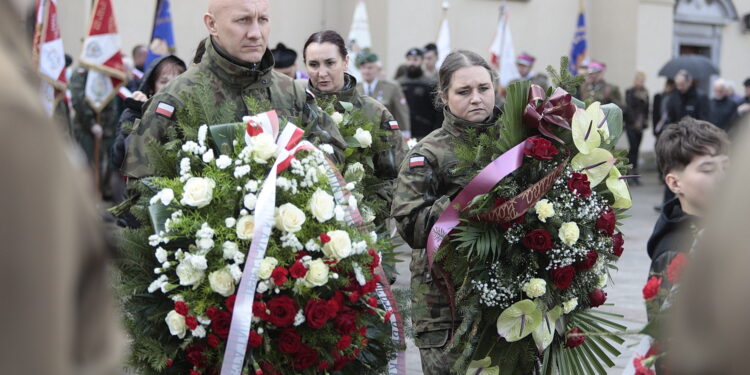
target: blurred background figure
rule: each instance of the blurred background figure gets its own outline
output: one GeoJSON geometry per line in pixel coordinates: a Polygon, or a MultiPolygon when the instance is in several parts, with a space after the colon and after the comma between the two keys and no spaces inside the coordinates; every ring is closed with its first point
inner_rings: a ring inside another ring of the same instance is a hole
{"type": "Polygon", "coordinates": [[[399,84],[395,82],[382,78],[382,66],[377,55],[370,52],[366,52],[359,55],[356,63],[364,81],[357,83],[357,90],[363,95],[369,96],[374,98],[384,105],[393,116],[398,123],[402,134],[406,138],[411,138],[411,132],[409,107],[399,84]]]}
{"type": "Polygon", "coordinates": [[[686,116],[701,120],[708,120],[709,103],[706,95],[702,93],[696,88],[694,78],[685,70],[681,70],[674,76],[675,86],[676,89],[669,95],[666,110],[667,117],[665,121],[666,124],[677,122],[686,116]]]}
{"type": "Polygon", "coordinates": [[[538,85],[546,90],[549,86],[548,77],[542,73],[535,73],[533,69],[536,58],[524,52],[517,56],[516,61],[516,67],[520,75],[520,78],[509,83],[510,84],[520,81],[530,81],[530,83],[538,85]]]}
{"type": "Polygon", "coordinates": [[[743,82],[744,90],[744,97],[742,102],[739,106],[737,111],[739,116],[744,117],[750,113],[750,77],[743,82]]]}
{"type": "Polygon", "coordinates": [[[590,100],[591,102],[598,101],[602,104],[614,103],[622,108],[622,98],[618,87],[605,81],[604,76],[606,72],[606,64],[596,61],[590,61],[587,67],[586,78],[585,83],[579,88],[578,98],[584,101],[590,100]]]}
{"type": "Polygon", "coordinates": [[[403,75],[397,79],[403,90],[410,112],[411,137],[420,139],[441,126],[443,117],[442,113],[436,109],[434,92],[436,91],[437,80],[425,76],[422,68],[423,58],[423,52],[418,48],[412,48],[406,52],[406,63],[403,75]]]}
{"type": "Polygon", "coordinates": [[[423,52],[423,68],[425,76],[432,78],[437,80],[437,69],[438,51],[437,47],[435,43],[429,43],[424,46],[423,52]]]}
{"type": "Polygon", "coordinates": [[[55,374],[66,375],[89,374],[121,374],[119,358],[125,349],[125,341],[117,324],[119,317],[115,310],[108,270],[108,262],[112,254],[104,238],[96,213],[94,196],[85,164],[56,126],[43,111],[37,96],[38,80],[32,69],[30,50],[31,41],[18,33],[22,28],[20,15],[29,2],[0,0],[0,37],[4,50],[0,57],[0,78],[4,84],[0,89],[0,159],[0,173],[3,177],[3,193],[0,197],[0,211],[4,216],[0,230],[3,239],[0,281],[8,286],[0,292],[3,307],[0,317],[5,324],[0,346],[0,374],[55,374]]]}
{"type": "Polygon", "coordinates": [[[675,84],[673,78],[668,78],[665,83],[663,91],[660,92],[654,95],[652,111],[653,134],[658,137],[667,119],[667,100],[671,92],[675,90],[675,84]]]}
{"type": "Polygon", "coordinates": [[[713,82],[713,97],[709,104],[709,108],[708,121],[720,128],[728,132],[729,132],[733,121],[736,117],[738,104],[731,98],[731,91],[725,80],[720,78],[713,82]]]}
{"type": "Polygon", "coordinates": [[[282,43],[278,43],[275,49],[271,50],[273,54],[275,63],[273,68],[278,72],[284,74],[294,79],[306,79],[310,77],[307,74],[297,69],[296,61],[297,57],[296,51],[287,47],[282,43]]]}
{"type": "Polygon", "coordinates": [[[133,48],[132,53],[132,57],[135,69],[137,69],[141,72],[141,76],[145,71],[146,67],[145,64],[148,54],[148,50],[145,45],[139,44],[133,48]]]}
{"type": "MultiPolygon", "coordinates": [[[[645,81],[646,77],[643,72],[638,72],[635,77],[633,87],[626,90],[625,97],[625,107],[623,111],[625,126],[629,147],[628,158],[633,167],[632,174],[638,175],[639,152],[644,130],[648,125],[649,110],[650,100],[648,91],[645,87],[645,81]]],[[[634,183],[640,186],[640,180],[635,177],[634,183]]]]}

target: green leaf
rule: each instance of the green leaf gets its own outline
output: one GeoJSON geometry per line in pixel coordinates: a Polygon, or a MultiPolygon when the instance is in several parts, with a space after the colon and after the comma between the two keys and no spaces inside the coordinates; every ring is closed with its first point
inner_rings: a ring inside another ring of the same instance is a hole
{"type": "Polygon", "coordinates": [[[609,131],[610,139],[609,143],[613,149],[623,132],[623,116],[622,109],[616,105],[612,103],[602,106],[602,109],[605,113],[607,117],[607,124],[609,131]]]}
{"type": "Polygon", "coordinates": [[[344,138],[347,143],[347,146],[350,148],[357,148],[361,147],[361,144],[352,136],[348,136],[344,138]]]}
{"type": "Polygon", "coordinates": [[[524,111],[528,101],[528,95],[530,84],[528,81],[521,81],[510,85],[507,90],[506,102],[504,106],[504,112],[500,119],[500,138],[497,143],[500,152],[505,152],[521,142],[527,136],[527,129],[522,120],[524,111]]]}
{"type": "Polygon", "coordinates": [[[500,375],[500,370],[498,366],[492,366],[492,362],[490,357],[486,357],[480,360],[472,361],[469,365],[466,372],[467,375],[500,375]]]}
{"type": "Polygon", "coordinates": [[[354,106],[352,103],[348,102],[340,101],[340,105],[343,107],[346,112],[350,112],[354,110],[354,106]]]}
{"type": "Polygon", "coordinates": [[[503,311],[498,318],[497,323],[497,330],[499,335],[509,342],[519,341],[533,332],[542,321],[542,312],[532,300],[522,300],[512,305],[503,311]]]}

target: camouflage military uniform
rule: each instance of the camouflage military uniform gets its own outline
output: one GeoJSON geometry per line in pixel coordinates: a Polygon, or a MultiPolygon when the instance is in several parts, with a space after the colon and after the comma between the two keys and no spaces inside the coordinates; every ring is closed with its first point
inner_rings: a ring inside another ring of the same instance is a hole
{"type": "Polygon", "coordinates": [[[372,83],[362,82],[357,83],[357,90],[360,94],[369,96],[374,98],[385,106],[399,124],[402,134],[409,139],[411,131],[409,107],[402,90],[399,84],[395,82],[387,80],[376,80],[372,83]]]}
{"type": "Polygon", "coordinates": [[[540,73],[531,73],[530,76],[520,78],[512,81],[508,84],[509,86],[514,83],[522,81],[528,81],[532,84],[537,85],[541,87],[545,90],[549,87],[549,80],[546,74],[540,73]]]}
{"type": "Polygon", "coordinates": [[[456,358],[442,351],[450,337],[451,328],[459,324],[453,321],[448,301],[438,288],[429,269],[425,248],[429,231],[450,202],[468,182],[469,176],[455,174],[454,167],[459,162],[453,150],[454,142],[462,137],[466,129],[471,128],[485,129],[492,126],[499,111],[486,123],[474,123],[459,119],[445,109],[443,126],[425,137],[410,151],[402,164],[394,193],[394,199],[391,213],[396,221],[399,232],[403,238],[412,248],[412,257],[410,268],[412,276],[411,287],[416,294],[412,302],[416,307],[413,318],[416,338],[415,343],[420,350],[423,371],[426,375],[449,374],[449,369],[456,358]]]}
{"type": "Polygon", "coordinates": [[[165,141],[166,130],[177,123],[182,109],[190,102],[199,102],[202,108],[194,108],[202,118],[195,124],[188,124],[196,127],[203,123],[217,124],[241,121],[242,117],[249,114],[246,98],[251,97],[259,101],[266,101],[282,116],[292,119],[302,115],[303,124],[297,124],[305,129],[307,138],[318,143],[332,144],[340,159],[341,151],[347,146],[334,122],[317,108],[313,96],[306,94],[304,86],[296,83],[290,78],[273,70],[274,61],[272,54],[268,49],[258,64],[244,63],[232,57],[210,38],[206,42],[206,51],[201,62],[170,82],[147,102],[142,120],[130,135],[124,171],[129,177],[140,178],[154,174],[149,165],[146,146],[149,140],[165,141]],[[229,111],[217,110],[223,106],[229,106],[229,111]]]}
{"type": "Polygon", "coordinates": [[[606,104],[613,103],[622,108],[623,104],[622,97],[618,86],[610,84],[603,80],[593,83],[585,82],[580,88],[578,98],[584,101],[589,100],[592,102],[598,101],[602,104],[606,104]]]}
{"type": "Polygon", "coordinates": [[[408,149],[399,129],[399,124],[396,120],[395,129],[391,123],[395,119],[384,105],[371,97],[362,95],[357,90],[357,83],[356,78],[345,72],[345,84],[341,91],[334,93],[324,93],[316,88],[308,81],[308,89],[316,95],[324,98],[336,96],[338,101],[350,102],[355,108],[362,110],[365,116],[383,129],[391,132],[390,138],[384,139],[392,148],[375,156],[374,164],[376,176],[385,183],[385,188],[378,194],[390,204],[392,199],[393,180],[397,177],[399,168],[408,149]]]}

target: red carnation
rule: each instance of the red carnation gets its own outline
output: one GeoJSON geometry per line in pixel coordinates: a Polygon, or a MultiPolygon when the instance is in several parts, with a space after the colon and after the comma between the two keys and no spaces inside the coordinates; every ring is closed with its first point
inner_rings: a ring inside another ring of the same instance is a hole
{"type": "Polygon", "coordinates": [[[541,137],[532,137],[527,140],[530,142],[524,150],[524,154],[528,156],[532,157],[538,160],[550,160],[555,155],[559,153],[558,149],[553,145],[551,141],[541,137]]]}
{"type": "Polygon", "coordinates": [[[595,228],[601,232],[605,233],[606,235],[611,236],[614,234],[616,222],[616,217],[614,211],[608,207],[601,212],[598,218],[596,223],[595,228]]]}
{"type": "Polygon", "coordinates": [[[216,348],[219,346],[220,342],[220,339],[215,335],[210,333],[208,334],[207,335],[207,344],[212,348],[216,348]]]}
{"type": "Polygon", "coordinates": [[[201,373],[199,371],[195,370],[190,370],[189,375],[201,375],[201,373]]]}
{"type": "Polygon", "coordinates": [[[612,237],[613,243],[613,254],[619,258],[622,254],[624,250],[624,239],[622,233],[617,233],[612,237]]]}
{"type": "Polygon", "coordinates": [[[301,260],[297,260],[290,268],[289,270],[292,277],[297,279],[302,278],[307,274],[308,270],[302,263],[301,260]]]}
{"type": "Polygon", "coordinates": [[[643,298],[648,301],[652,299],[658,295],[661,285],[662,281],[662,277],[651,276],[648,280],[643,289],[643,298]]]}
{"type": "Polygon", "coordinates": [[[217,310],[213,315],[211,319],[211,327],[214,333],[221,338],[226,339],[228,336],[231,323],[231,315],[227,311],[217,310]]]}
{"type": "Polygon", "coordinates": [[[304,370],[310,368],[319,362],[320,355],[317,350],[311,348],[305,345],[303,345],[299,352],[294,356],[293,363],[295,370],[304,370]]]}
{"type": "Polygon", "coordinates": [[[173,366],[173,360],[171,359],[167,359],[166,364],[167,367],[169,368],[173,366]]]}
{"type": "Polygon", "coordinates": [[[206,368],[206,359],[203,353],[204,348],[205,350],[205,345],[201,344],[195,344],[197,345],[192,345],[186,348],[186,357],[189,363],[191,363],[194,367],[201,368],[206,368]]]}
{"type": "Polygon", "coordinates": [[[300,351],[302,346],[301,337],[299,333],[297,333],[295,329],[291,328],[286,328],[281,331],[278,341],[279,349],[282,353],[289,354],[294,354],[300,351]]]}
{"type": "Polygon", "coordinates": [[[376,288],[377,281],[373,278],[365,283],[360,289],[360,294],[364,295],[375,292],[376,288]]]}
{"type": "Polygon", "coordinates": [[[567,332],[566,337],[566,341],[565,346],[568,348],[573,348],[579,346],[585,342],[586,338],[585,336],[577,336],[584,333],[579,328],[575,328],[567,332]]]}
{"type": "Polygon", "coordinates": [[[572,283],[576,272],[574,266],[567,266],[553,269],[550,271],[551,277],[553,282],[557,288],[563,290],[568,288],[572,283]]]}
{"type": "Polygon", "coordinates": [[[214,319],[215,314],[220,311],[216,308],[212,306],[206,309],[206,317],[207,315],[210,319],[214,319]]]}
{"type": "Polygon", "coordinates": [[[183,316],[187,316],[189,312],[188,307],[184,302],[180,301],[176,301],[174,305],[174,310],[179,314],[183,316]]]}
{"type": "Polygon", "coordinates": [[[684,253],[680,253],[676,255],[670,263],[667,269],[667,278],[669,282],[673,284],[677,284],[679,280],[680,276],[685,265],[687,260],[684,253]]]}
{"type": "Polygon", "coordinates": [[[577,194],[580,198],[584,198],[589,197],[592,193],[588,179],[588,175],[576,172],[573,172],[572,177],[569,178],[567,182],[568,187],[571,193],[577,194]]]}
{"type": "Polygon", "coordinates": [[[325,244],[326,243],[330,242],[331,239],[330,236],[325,233],[321,233],[320,236],[320,241],[325,244]]]}
{"type": "Polygon", "coordinates": [[[263,375],[283,375],[279,371],[275,369],[272,363],[268,362],[260,362],[260,367],[263,373],[263,375]]]}
{"type": "Polygon", "coordinates": [[[585,271],[591,269],[595,265],[598,258],[598,254],[595,250],[590,250],[586,253],[586,257],[582,260],[575,263],[576,271],[580,272],[585,271]]]}
{"type": "Polygon", "coordinates": [[[267,317],[267,320],[278,327],[285,327],[289,326],[294,322],[294,318],[298,309],[297,304],[291,297],[283,295],[272,299],[267,303],[267,308],[270,312],[267,317]]]}
{"type": "Polygon", "coordinates": [[[272,272],[271,277],[273,278],[275,285],[280,287],[281,286],[287,281],[288,270],[284,267],[280,266],[276,266],[272,272]]]}
{"type": "Polygon", "coordinates": [[[522,245],[527,248],[534,250],[541,251],[548,251],[553,247],[553,243],[550,235],[548,231],[544,229],[536,229],[526,234],[522,241],[522,245]]]}
{"type": "Polygon", "coordinates": [[[236,300],[236,294],[234,294],[225,299],[225,306],[226,306],[228,311],[233,312],[234,305],[236,300]]]}
{"type": "Polygon", "coordinates": [[[370,268],[373,269],[377,268],[380,264],[380,257],[374,249],[370,248],[367,253],[373,258],[373,260],[370,265],[370,268]]]}
{"type": "Polygon", "coordinates": [[[333,321],[334,326],[337,332],[341,334],[350,334],[356,330],[356,317],[357,317],[355,313],[350,312],[348,313],[343,313],[336,316],[333,321]]]}
{"type": "Polygon", "coordinates": [[[318,370],[327,370],[331,367],[330,366],[329,362],[325,361],[321,361],[318,366],[318,370]]]}
{"type": "Polygon", "coordinates": [[[265,303],[261,301],[254,301],[253,303],[252,312],[253,316],[257,317],[263,320],[268,320],[268,318],[267,307],[265,303]]]}
{"type": "Polygon", "coordinates": [[[393,312],[392,310],[389,310],[385,312],[384,317],[384,322],[389,322],[393,312]]]}
{"type": "Polygon", "coordinates": [[[648,357],[640,356],[636,356],[636,358],[634,358],[633,363],[635,371],[635,375],[655,375],[654,371],[646,367],[642,364],[642,361],[646,359],[648,357]]]}
{"type": "Polygon", "coordinates": [[[349,299],[350,302],[353,303],[357,302],[361,296],[361,293],[357,291],[353,291],[348,295],[349,299]]]}
{"type": "Polygon", "coordinates": [[[340,370],[353,360],[353,358],[340,356],[337,356],[333,366],[334,371],[338,371],[340,370]]]}
{"type": "Polygon", "coordinates": [[[255,348],[259,347],[262,343],[262,336],[257,333],[256,331],[252,330],[250,331],[248,344],[251,348],[255,348]]]}
{"type": "Polygon", "coordinates": [[[342,335],[337,344],[337,348],[342,351],[346,349],[351,345],[352,341],[351,336],[344,334],[346,335],[342,335]]]}
{"type": "Polygon", "coordinates": [[[378,304],[378,299],[374,296],[368,297],[367,304],[375,308],[377,308],[378,304]]]}
{"type": "Polygon", "coordinates": [[[590,307],[594,308],[600,306],[606,302],[607,297],[607,293],[600,289],[594,289],[589,295],[589,297],[590,307]]]}
{"type": "Polygon", "coordinates": [[[341,297],[342,298],[337,298],[336,294],[332,299],[331,299],[327,301],[327,303],[328,313],[330,318],[334,318],[342,308],[343,306],[343,295],[338,292],[341,297]]]}
{"type": "Polygon", "coordinates": [[[195,330],[197,328],[198,324],[198,323],[197,319],[193,316],[188,316],[186,317],[185,318],[185,323],[187,327],[191,330],[195,330]]]}
{"type": "Polygon", "coordinates": [[[316,299],[308,301],[304,309],[306,320],[307,325],[313,328],[318,329],[322,328],[326,324],[330,317],[329,310],[328,301],[321,299],[316,299]]]}

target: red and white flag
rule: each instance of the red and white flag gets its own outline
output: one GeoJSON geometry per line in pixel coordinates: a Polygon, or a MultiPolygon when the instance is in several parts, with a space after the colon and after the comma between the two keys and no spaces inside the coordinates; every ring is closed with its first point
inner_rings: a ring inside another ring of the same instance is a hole
{"type": "Polygon", "coordinates": [[[33,57],[38,72],[42,79],[40,90],[43,105],[50,116],[53,114],[55,106],[59,100],[65,100],[65,92],[67,88],[67,80],[65,72],[65,55],[58,21],[57,0],[37,0],[35,4],[35,29],[33,43],[33,57]]]}
{"type": "Polygon", "coordinates": [[[508,18],[508,10],[503,6],[501,12],[495,37],[489,49],[491,63],[499,73],[500,84],[505,88],[513,80],[521,77],[516,66],[515,61],[516,57],[508,18]]]}
{"type": "Polygon", "coordinates": [[[111,0],[95,0],[92,11],[89,29],[83,44],[83,51],[81,57],[81,64],[89,68],[85,91],[86,100],[96,112],[100,112],[118,93],[118,89],[125,83],[126,73],[120,48],[121,44],[111,0]]]}

